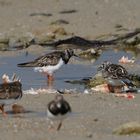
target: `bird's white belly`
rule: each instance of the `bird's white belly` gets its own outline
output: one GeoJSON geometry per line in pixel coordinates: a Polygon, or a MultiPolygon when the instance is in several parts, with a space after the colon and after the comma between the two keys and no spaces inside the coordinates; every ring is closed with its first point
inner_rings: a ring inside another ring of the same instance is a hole
{"type": "Polygon", "coordinates": [[[60,59],[59,63],[56,65],[51,66],[51,65],[40,67],[35,67],[34,70],[36,72],[47,72],[49,74],[53,74],[53,72],[59,69],[64,63],[62,59],[60,59]]]}

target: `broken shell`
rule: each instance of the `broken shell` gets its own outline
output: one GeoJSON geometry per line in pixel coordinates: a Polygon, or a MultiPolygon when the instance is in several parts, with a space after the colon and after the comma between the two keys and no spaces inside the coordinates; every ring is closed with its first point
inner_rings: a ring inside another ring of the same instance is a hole
{"type": "Polygon", "coordinates": [[[121,59],[119,59],[119,63],[127,64],[128,63],[134,63],[135,61],[135,59],[134,58],[128,59],[128,57],[123,57],[125,56],[121,57],[121,59]]]}
{"type": "Polygon", "coordinates": [[[5,74],[4,73],[2,77],[3,83],[9,83],[10,81],[9,76],[5,74]]]}
{"type": "Polygon", "coordinates": [[[95,87],[91,88],[92,90],[98,92],[109,93],[110,91],[107,84],[102,84],[100,85],[99,85],[95,87]]]}

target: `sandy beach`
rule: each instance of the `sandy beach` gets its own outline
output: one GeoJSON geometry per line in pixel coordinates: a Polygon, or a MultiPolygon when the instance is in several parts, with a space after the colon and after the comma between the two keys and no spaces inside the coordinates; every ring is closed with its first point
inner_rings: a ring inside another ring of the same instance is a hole
{"type": "MultiPolygon", "coordinates": [[[[85,140],[86,139],[102,139],[106,140],[117,139],[117,140],[122,139],[122,140],[127,139],[140,139],[139,135],[125,136],[121,136],[113,134],[113,130],[115,130],[120,125],[128,122],[139,121],[139,113],[140,115],[139,106],[140,108],[139,101],[139,95],[137,95],[135,99],[127,99],[113,96],[113,95],[98,94],[86,95],[64,95],[65,99],[69,102],[72,108],[73,113],[63,123],[63,125],[60,131],[48,131],[48,122],[45,115],[47,103],[54,98],[54,94],[42,94],[38,95],[25,95],[22,99],[19,104],[24,106],[27,112],[28,113],[14,115],[12,114],[7,114],[10,116],[6,118],[1,118],[0,134],[3,139],[7,139],[11,138],[16,140],[21,139],[33,139],[37,140],[50,139],[69,139],[67,140],[73,139],[77,139],[77,140],[81,139],[85,140]]],[[[7,106],[6,110],[11,110],[11,108],[7,106]]]]}
{"type": "MultiPolygon", "coordinates": [[[[27,112],[22,114],[17,114],[15,115],[10,113],[11,107],[10,105],[5,108],[8,114],[7,118],[0,117],[1,122],[0,129],[0,137],[4,140],[33,140],[72,140],[70,139],[81,140],[91,139],[98,140],[133,140],[140,139],[140,135],[132,135],[130,136],[126,135],[122,136],[113,134],[113,130],[122,124],[129,122],[140,122],[139,115],[140,117],[140,103],[139,105],[140,95],[136,94],[134,99],[128,99],[114,96],[113,94],[100,94],[72,94],[64,95],[65,99],[69,102],[72,108],[72,114],[64,122],[60,131],[48,131],[48,123],[46,115],[46,107],[49,101],[54,98],[54,94],[23,95],[23,98],[17,103],[24,107],[27,112]]],[[[140,0],[77,0],[19,0],[0,0],[0,36],[7,35],[13,35],[31,34],[36,36],[39,35],[49,33],[54,26],[52,23],[58,20],[63,20],[67,23],[56,25],[64,28],[68,34],[72,34],[90,39],[94,39],[100,35],[116,33],[116,26],[120,25],[124,28],[132,30],[131,29],[139,28],[140,18],[139,14],[140,10],[139,6],[140,0]]],[[[32,48],[26,49],[30,52],[41,54],[46,48],[39,48],[37,51],[32,48]]],[[[0,52],[1,56],[5,54],[15,56],[15,52],[0,52]]],[[[20,50],[19,54],[24,51],[26,50],[20,50]]]]}
{"type": "Polygon", "coordinates": [[[69,22],[69,24],[63,25],[67,32],[73,33],[80,36],[93,38],[99,35],[103,34],[114,33],[115,31],[115,26],[119,24],[128,29],[138,28],[140,19],[139,16],[139,0],[134,0],[133,2],[130,0],[122,0],[124,1],[118,0],[119,1],[111,0],[86,0],[88,1],[82,0],[73,1],[75,0],[68,1],[60,0],[40,0],[42,1],[34,0],[26,0],[20,1],[16,0],[10,1],[12,0],[7,0],[5,1],[1,0],[0,5],[0,16],[1,20],[0,25],[1,33],[18,32],[46,32],[48,29],[51,23],[57,20],[61,19],[65,20],[69,22]],[[75,11],[71,13],[63,13],[63,11],[75,11]],[[40,15],[39,16],[40,12],[46,14],[46,16],[40,15]],[[36,14],[36,16],[31,16],[32,14],[36,14]],[[47,16],[48,13],[51,16],[47,16]]]}

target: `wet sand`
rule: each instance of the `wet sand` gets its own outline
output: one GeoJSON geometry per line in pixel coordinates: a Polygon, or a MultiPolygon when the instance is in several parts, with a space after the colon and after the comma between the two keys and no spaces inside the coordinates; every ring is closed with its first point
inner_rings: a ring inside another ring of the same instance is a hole
{"type": "MultiPolygon", "coordinates": [[[[128,139],[139,139],[140,137],[139,135],[127,136],[119,136],[111,133],[115,130],[118,126],[127,122],[134,121],[139,121],[140,107],[139,101],[140,97],[138,94],[135,99],[127,99],[113,96],[113,95],[98,94],[86,95],[79,94],[75,95],[64,95],[65,99],[69,102],[72,108],[73,113],[63,122],[62,128],[58,132],[53,130],[48,132],[48,122],[46,118],[46,106],[48,102],[54,98],[54,94],[41,94],[39,95],[25,95],[19,103],[21,105],[23,105],[27,113],[14,115],[12,114],[7,114],[10,116],[6,118],[1,117],[1,121],[0,134],[3,139],[7,139],[11,138],[16,140],[21,139],[33,139],[37,140],[50,139],[57,139],[55,140],[64,139],[78,139],[76,140],[82,139],[84,140],[89,138],[94,139],[102,139],[106,140],[117,139],[123,139],[121,140],[128,139]]],[[[6,110],[11,110],[10,107],[7,107],[6,110]]]]}
{"type": "MultiPolygon", "coordinates": [[[[115,128],[124,123],[131,121],[139,121],[140,111],[140,106],[139,102],[140,98],[140,95],[136,95],[136,98],[131,100],[123,98],[115,97],[112,95],[99,94],[85,95],[65,95],[65,98],[68,100],[72,107],[73,112],[71,116],[65,120],[61,130],[59,132],[53,131],[52,132],[48,131],[48,122],[46,119],[45,110],[46,112],[46,106],[49,101],[53,99],[54,95],[50,94],[41,94],[37,95],[24,95],[22,99],[18,103],[24,106],[25,109],[32,112],[16,115],[9,114],[7,118],[0,117],[1,121],[0,130],[0,137],[5,140],[13,139],[16,140],[32,140],[30,139],[39,140],[56,140],[75,139],[79,140],[92,139],[99,140],[97,139],[112,140],[112,139],[119,140],[133,140],[140,139],[140,135],[126,136],[118,136],[111,133],[115,128]]],[[[15,0],[2,0],[0,3],[0,31],[1,35],[6,34],[18,34],[31,33],[35,35],[42,34],[50,30],[51,23],[59,19],[67,20],[69,24],[62,25],[68,33],[72,33],[83,37],[87,37],[93,39],[98,36],[104,34],[115,33],[116,29],[115,26],[120,24],[125,28],[129,29],[133,29],[139,27],[140,19],[139,13],[140,9],[139,10],[140,0],[101,0],[73,0],[69,1],[61,0],[21,0],[23,1],[15,0]],[[34,13],[51,13],[53,16],[30,16],[34,13]],[[76,12],[66,14],[61,14],[65,9],[65,11],[72,10],[76,12]]],[[[12,110],[10,106],[6,107],[7,111],[12,110]]],[[[44,51],[44,49],[40,48],[40,53],[44,51]]],[[[6,56],[10,53],[5,52],[6,56]]],[[[33,51],[34,49],[30,50],[28,47],[29,51],[33,51]]],[[[15,53],[11,54],[15,56],[15,53]]]]}
{"type": "Polygon", "coordinates": [[[0,33],[7,33],[20,32],[18,33],[29,32],[37,33],[46,32],[50,28],[50,24],[55,21],[61,19],[65,20],[69,22],[68,24],[59,25],[65,28],[67,32],[72,33],[79,36],[93,38],[99,36],[97,35],[112,33],[116,32],[115,25],[121,25],[125,28],[131,29],[138,28],[140,23],[139,10],[139,0],[134,0],[133,2],[130,0],[122,0],[124,1],[118,0],[119,1],[111,0],[86,0],[88,1],[82,0],[72,0],[68,2],[63,0],[40,0],[42,1],[34,0],[25,0],[21,1],[15,0],[0,1],[0,16],[1,20],[0,25],[0,33]],[[42,13],[46,14],[50,14],[53,16],[48,16],[38,15],[42,13]],[[76,11],[72,13],[63,13],[63,11],[72,11],[76,11]],[[36,14],[34,17],[30,15],[36,14]]]}

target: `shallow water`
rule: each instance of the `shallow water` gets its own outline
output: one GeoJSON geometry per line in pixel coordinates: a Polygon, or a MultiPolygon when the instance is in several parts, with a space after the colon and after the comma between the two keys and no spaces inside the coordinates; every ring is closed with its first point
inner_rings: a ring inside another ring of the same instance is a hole
{"type": "MultiPolygon", "coordinates": [[[[75,85],[68,83],[64,82],[67,80],[73,80],[80,79],[94,75],[96,73],[96,69],[99,64],[106,60],[113,61],[111,62],[118,63],[118,60],[123,56],[128,56],[129,58],[133,57],[131,53],[127,53],[123,51],[115,52],[112,50],[107,50],[102,53],[102,54],[94,64],[90,63],[92,64],[85,65],[85,63],[83,64],[70,64],[62,66],[55,74],[55,78],[54,87],[56,89],[73,89],[75,88],[80,91],[84,90],[84,87],[81,85],[75,85]]],[[[14,57],[13,56],[9,57],[0,57],[0,63],[1,61],[0,68],[1,68],[0,72],[0,76],[1,76],[5,73],[9,75],[10,76],[12,76],[13,73],[15,73],[21,78],[23,86],[23,90],[31,89],[31,87],[36,89],[41,88],[45,88],[47,84],[46,82],[47,80],[46,76],[43,75],[37,72],[34,72],[32,68],[21,68],[17,67],[18,62],[19,63],[26,62],[32,60],[39,56],[28,54],[29,55],[25,55],[23,52],[22,54],[14,57]]]]}

